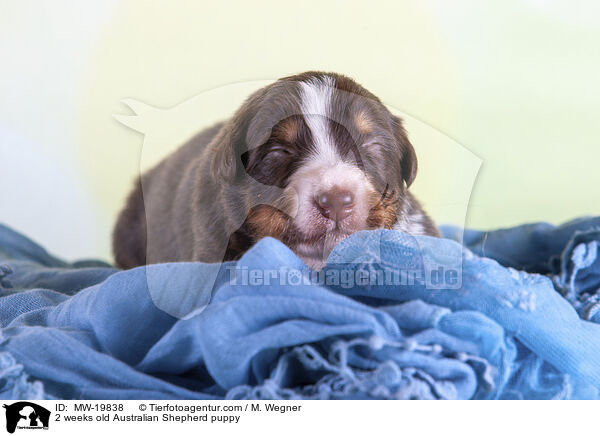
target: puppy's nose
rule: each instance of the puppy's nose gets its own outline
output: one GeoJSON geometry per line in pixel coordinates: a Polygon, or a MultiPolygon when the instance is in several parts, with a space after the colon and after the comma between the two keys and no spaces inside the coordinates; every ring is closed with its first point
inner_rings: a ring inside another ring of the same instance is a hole
{"type": "Polygon", "coordinates": [[[318,194],[315,200],[317,206],[321,214],[326,217],[337,222],[338,222],[349,216],[352,212],[354,204],[354,196],[350,191],[334,188],[334,189],[318,194]]]}

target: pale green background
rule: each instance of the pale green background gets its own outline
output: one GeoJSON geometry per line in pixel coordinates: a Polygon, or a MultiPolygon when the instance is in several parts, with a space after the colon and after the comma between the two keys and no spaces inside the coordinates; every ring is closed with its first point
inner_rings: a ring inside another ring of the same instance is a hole
{"type": "MultiPolygon", "coordinates": [[[[116,213],[140,165],[143,136],[118,123],[111,115],[129,112],[119,100],[130,97],[162,108],[176,107],[194,96],[234,83],[271,79],[309,69],[333,70],[354,77],[392,107],[410,116],[409,131],[423,162],[416,190],[439,221],[465,221],[469,227],[490,228],[540,220],[557,223],[583,214],[599,214],[600,102],[600,7],[597,2],[522,1],[391,1],[289,2],[273,1],[233,2],[1,1],[0,8],[0,167],[4,181],[0,202],[0,220],[40,241],[53,252],[71,259],[83,256],[110,258],[109,235],[116,213]],[[433,193],[435,185],[469,192],[477,166],[471,158],[453,160],[430,149],[439,140],[440,147],[459,143],[483,161],[469,204],[456,203],[464,212],[450,211],[433,193]],[[448,180],[447,165],[455,165],[452,180],[448,180]]],[[[240,102],[216,100],[212,116],[240,102]]]]}

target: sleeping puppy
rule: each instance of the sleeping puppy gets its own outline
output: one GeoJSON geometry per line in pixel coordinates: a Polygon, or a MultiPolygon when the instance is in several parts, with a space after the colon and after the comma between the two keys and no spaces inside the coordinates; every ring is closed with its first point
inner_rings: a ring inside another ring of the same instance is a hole
{"type": "Polygon", "coordinates": [[[412,234],[439,235],[435,225],[408,190],[417,173],[417,158],[400,119],[389,112],[379,99],[350,78],[334,73],[308,72],[283,78],[251,95],[230,119],[203,131],[140,178],[119,217],[113,235],[113,249],[118,266],[128,268],[151,263],[178,261],[219,262],[238,258],[262,237],[271,236],[285,243],[310,267],[320,270],[333,246],[349,235],[360,230],[383,228],[400,230],[412,234]]]}

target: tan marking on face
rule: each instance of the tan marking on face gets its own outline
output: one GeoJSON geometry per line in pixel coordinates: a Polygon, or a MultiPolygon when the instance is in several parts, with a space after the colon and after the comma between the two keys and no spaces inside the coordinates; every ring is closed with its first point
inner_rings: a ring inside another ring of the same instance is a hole
{"type": "Polygon", "coordinates": [[[277,125],[275,134],[274,136],[281,140],[285,142],[292,143],[297,139],[298,131],[298,122],[293,116],[282,121],[277,125]]]}
{"type": "Polygon", "coordinates": [[[365,111],[359,111],[354,118],[355,123],[359,131],[363,134],[368,134],[373,130],[374,126],[372,121],[369,117],[365,111]]]}
{"type": "Polygon", "coordinates": [[[369,215],[367,219],[367,224],[370,230],[379,228],[392,229],[397,220],[396,204],[389,195],[384,195],[386,196],[376,198],[372,197],[371,199],[373,204],[369,211],[369,215]]]}
{"type": "Polygon", "coordinates": [[[286,237],[285,233],[289,230],[289,217],[279,210],[274,207],[267,205],[259,205],[250,211],[247,218],[247,222],[251,229],[256,239],[269,236],[280,240],[286,243],[286,237]]]}

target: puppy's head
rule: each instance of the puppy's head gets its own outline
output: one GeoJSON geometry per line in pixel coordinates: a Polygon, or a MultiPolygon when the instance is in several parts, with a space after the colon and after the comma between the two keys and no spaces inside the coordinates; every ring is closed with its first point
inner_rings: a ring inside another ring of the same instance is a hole
{"type": "Polygon", "coordinates": [[[415,152],[406,135],[401,120],[390,113],[378,98],[349,78],[335,74],[310,72],[282,79],[252,95],[232,119],[212,163],[212,173],[222,182],[236,184],[244,204],[248,207],[246,225],[252,239],[271,236],[284,242],[311,266],[318,267],[333,247],[345,237],[360,230],[392,227],[398,221],[406,189],[415,178],[417,167],[415,152]],[[241,183],[248,176],[257,183],[241,183]],[[256,205],[261,197],[265,203],[256,205]]]}

